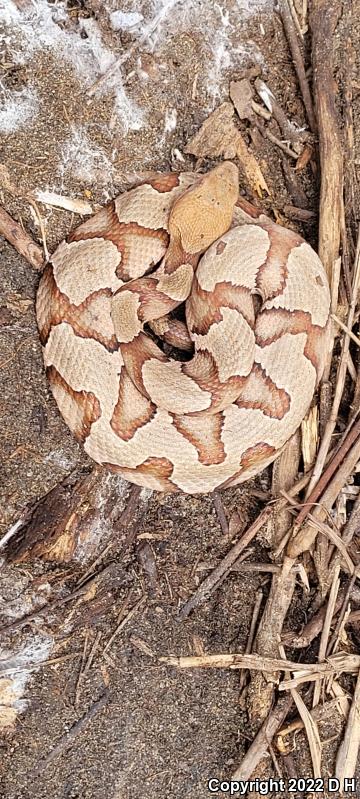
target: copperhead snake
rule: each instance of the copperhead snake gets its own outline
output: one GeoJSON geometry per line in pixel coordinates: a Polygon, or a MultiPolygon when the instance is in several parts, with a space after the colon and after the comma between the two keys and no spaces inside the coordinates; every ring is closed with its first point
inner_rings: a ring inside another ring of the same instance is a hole
{"type": "Polygon", "coordinates": [[[37,296],[36,311],[48,380],[63,418],[92,459],[137,484],[161,491],[199,493],[239,484],[261,471],[275,459],[305,416],[322,373],[328,344],[330,298],[327,278],[317,254],[297,233],[274,223],[262,214],[251,216],[238,206],[238,171],[232,163],[224,162],[207,174],[158,174],[155,178],[124,193],[79,226],[57,248],[41,278],[37,296]],[[193,353],[178,361],[165,353],[170,344],[193,353]],[[171,314],[185,300],[186,323],[171,314]],[[153,332],[169,343],[160,348],[153,332]]]}

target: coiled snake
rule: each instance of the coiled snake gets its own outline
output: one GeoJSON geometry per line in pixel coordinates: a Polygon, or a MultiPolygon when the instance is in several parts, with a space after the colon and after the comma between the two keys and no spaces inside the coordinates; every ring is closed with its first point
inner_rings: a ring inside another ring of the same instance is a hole
{"type": "Polygon", "coordinates": [[[253,218],[236,206],[238,195],[238,171],[233,164],[225,161],[207,174],[159,174],[152,180],[124,193],[79,226],[57,249],[42,276],[37,296],[37,316],[48,379],[61,414],[90,457],[133,482],[161,491],[206,492],[244,482],[272,462],[303,420],[322,372],[327,349],[329,322],[329,288],[323,266],[313,249],[297,234],[270,221],[264,214],[253,218]],[[190,359],[181,361],[165,355],[169,344],[192,352],[190,359]],[[186,324],[170,313],[186,300],[186,324]],[[148,328],[168,343],[160,348],[148,328]]]}

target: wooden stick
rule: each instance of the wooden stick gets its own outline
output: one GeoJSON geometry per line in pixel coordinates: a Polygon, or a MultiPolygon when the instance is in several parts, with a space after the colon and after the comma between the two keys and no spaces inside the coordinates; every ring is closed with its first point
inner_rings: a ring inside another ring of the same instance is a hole
{"type": "Polygon", "coordinates": [[[293,1],[294,0],[288,0],[288,3],[292,18],[296,29],[301,38],[302,39],[303,39],[303,35],[298,17],[296,11],[293,1]]]}
{"type": "Polygon", "coordinates": [[[357,570],[355,571],[350,580],[344,597],[340,611],[333,634],[328,644],[326,654],[329,655],[334,652],[339,640],[339,635],[348,609],[349,601],[353,587],[358,576],[357,570]]]}
{"type": "Polygon", "coordinates": [[[256,121],[255,123],[257,128],[260,132],[262,136],[266,138],[278,147],[287,155],[295,160],[297,160],[299,156],[292,148],[277,137],[267,128],[261,123],[256,121]]]}
{"type": "Polygon", "coordinates": [[[311,510],[325,490],[334,474],[336,473],[347,454],[360,434],[360,420],[354,424],[342,443],[338,450],[331,459],[326,469],[317,483],[307,498],[294,522],[294,532],[296,533],[311,510]]]}
{"type": "Polygon", "coordinates": [[[215,491],[213,493],[213,502],[214,506],[221,528],[224,535],[229,535],[229,527],[228,522],[226,517],[223,503],[219,492],[215,491]]]}
{"type": "MultiPolygon", "coordinates": [[[[252,651],[256,628],[257,623],[263,598],[263,591],[259,589],[256,594],[251,623],[248,637],[245,649],[245,654],[250,654],[252,651]]],[[[246,681],[246,674],[245,670],[241,672],[239,680],[239,687],[240,691],[245,685],[246,681]]]]}
{"type": "MultiPolygon", "coordinates": [[[[347,358],[349,350],[350,338],[346,332],[343,340],[340,360],[337,372],[335,392],[329,419],[326,425],[312,476],[309,483],[307,491],[307,498],[319,479],[325,463],[326,458],[331,442],[332,436],[336,426],[337,418],[344,387],[347,370],[347,358]]],[[[355,261],[351,303],[349,307],[347,322],[347,328],[351,331],[354,321],[355,311],[357,300],[358,289],[360,280],[360,229],[359,231],[355,261]]]]}
{"type": "Polygon", "coordinates": [[[114,632],[106,644],[103,650],[103,655],[110,648],[113,642],[123,628],[128,623],[138,610],[139,610],[145,605],[147,600],[147,596],[143,595],[136,603],[126,616],[120,622],[117,626],[114,632]]]}
{"type": "Polygon", "coordinates": [[[290,694],[285,697],[280,697],[272,710],[260,729],[239,766],[232,775],[232,780],[248,780],[254,772],[258,765],[264,757],[274,736],[282,726],[291,708],[293,700],[290,694]]]}
{"type": "Polygon", "coordinates": [[[28,262],[35,270],[40,271],[44,268],[44,258],[42,249],[35,243],[28,233],[23,229],[21,225],[17,222],[0,206],[0,233],[28,262]]]}
{"type": "Polygon", "coordinates": [[[279,9],[281,18],[297,75],[310,127],[313,133],[316,133],[317,128],[314,110],[308,82],[306,75],[304,63],[299,44],[297,34],[287,0],[279,0],[279,9]]]}
{"type": "MultiPolygon", "coordinates": [[[[343,559],[351,575],[355,572],[355,567],[340,536],[329,525],[317,518],[313,514],[309,514],[308,521],[309,525],[315,528],[331,541],[337,548],[339,553],[339,562],[343,559]]],[[[321,504],[320,509],[321,511],[321,504]]]]}
{"type": "MultiPolygon", "coordinates": [[[[312,515],[318,520],[323,521],[330,510],[341,490],[352,473],[356,465],[360,458],[360,437],[358,437],[342,463],[333,477],[331,482],[322,496],[321,505],[315,508],[312,515]]],[[[293,539],[288,543],[287,553],[290,558],[296,558],[311,547],[317,535],[317,531],[307,525],[306,528],[301,528],[293,539]]]]}
{"type": "Polygon", "coordinates": [[[343,183],[344,179],[343,152],[337,108],[335,102],[335,86],[333,57],[334,39],[334,32],[341,5],[337,0],[313,0],[311,4],[310,21],[312,36],[312,50],[313,80],[319,137],[321,177],[319,233],[319,254],[328,276],[331,286],[334,264],[339,255],[341,229],[341,221],[343,214],[343,183]]]}
{"type": "Polygon", "coordinates": [[[268,657],[255,654],[224,654],[193,656],[165,656],[158,659],[164,664],[182,669],[195,668],[217,668],[252,669],[264,672],[289,671],[294,673],[309,674],[317,673],[328,676],[337,673],[352,673],[357,672],[360,666],[360,655],[343,653],[339,652],[321,663],[301,663],[282,658],[268,657]]]}
{"type": "Polygon", "coordinates": [[[287,218],[298,221],[307,222],[312,220],[315,216],[314,211],[296,207],[296,206],[289,204],[283,206],[283,212],[287,218]]]}
{"type": "MultiPolygon", "coordinates": [[[[191,611],[203,603],[227,576],[243,551],[246,548],[258,531],[268,519],[272,512],[272,506],[269,504],[260,514],[259,516],[247,531],[213,572],[209,575],[192,596],[179,611],[178,618],[180,620],[187,617],[191,611]]],[[[307,484],[309,480],[309,476],[305,474],[288,492],[289,496],[297,495],[307,484]]],[[[284,505],[284,498],[279,499],[279,506],[284,505]]]]}
{"type": "Polygon", "coordinates": [[[254,83],[255,89],[265,104],[271,111],[274,118],[278,124],[282,133],[284,140],[292,142],[296,158],[298,158],[306,140],[312,137],[310,133],[297,128],[287,117],[283,109],[270,87],[261,79],[257,78],[254,83]]]}
{"type": "MultiPolygon", "coordinates": [[[[254,648],[259,656],[269,657],[279,652],[279,642],[284,622],[291,602],[295,587],[296,573],[291,567],[293,562],[286,559],[279,574],[273,574],[269,596],[266,603],[255,641],[254,648]]],[[[261,672],[251,676],[251,691],[249,697],[249,717],[260,725],[267,716],[274,702],[274,691],[279,675],[275,671],[266,677],[261,672]]]]}
{"type": "Polygon", "coordinates": [[[359,348],[360,346],[360,341],[359,337],[354,334],[351,329],[349,329],[334,313],[330,315],[332,316],[331,317],[336,323],[354,342],[359,348]]]}
{"type": "MultiPolygon", "coordinates": [[[[300,649],[309,647],[313,640],[320,634],[323,627],[326,611],[326,607],[324,604],[303,628],[300,634],[296,634],[292,632],[284,633],[282,640],[283,644],[294,649],[300,649]]],[[[354,595],[354,587],[353,582],[356,577],[354,574],[351,580],[352,586],[347,596],[347,589],[340,588],[337,601],[335,606],[334,613],[338,613],[343,603],[347,605],[348,600],[351,599],[356,602],[358,597],[354,595]]]]}
{"type": "Polygon", "coordinates": [[[261,511],[258,517],[243,535],[217,567],[210,574],[199,587],[193,595],[180,610],[178,614],[178,619],[182,620],[188,616],[190,612],[196,608],[204,602],[225,577],[239,556],[252,540],[269,517],[272,511],[272,506],[269,505],[261,511]]]}

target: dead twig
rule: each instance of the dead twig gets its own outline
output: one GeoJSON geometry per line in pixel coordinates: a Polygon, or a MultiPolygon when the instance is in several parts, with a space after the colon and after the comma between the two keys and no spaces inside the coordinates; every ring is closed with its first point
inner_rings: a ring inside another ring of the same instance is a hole
{"type": "Polygon", "coordinates": [[[342,330],[355,342],[359,348],[360,346],[360,341],[359,337],[354,334],[336,315],[337,314],[331,313],[331,317],[342,330]]]}
{"type": "Polygon", "coordinates": [[[229,535],[229,526],[227,521],[223,504],[220,494],[216,490],[213,493],[213,502],[214,506],[221,528],[224,535],[229,535]]]}
{"type": "Polygon", "coordinates": [[[44,257],[46,263],[49,260],[50,256],[47,246],[46,234],[44,222],[36,202],[33,198],[29,197],[28,198],[35,224],[39,228],[40,232],[43,246],[44,257]]]}
{"type": "Polygon", "coordinates": [[[307,222],[312,220],[315,216],[315,212],[307,209],[299,208],[290,204],[288,204],[283,207],[283,214],[290,219],[298,221],[307,222]]]}
{"type": "Polygon", "coordinates": [[[240,654],[236,653],[194,656],[165,656],[159,658],[160,662],[170,666],[182,669],[197,668],[253,669],[257,671],[267,672],[290,671],[294,673],[308,676],[314,674],[327,677],[337,673],[357,673],[360,667],[360,655],[343,653],[339,652],[332,656],[322,663],[300,663],[281,658],[270,657],[254,654],[240,654]]]}
{"type": "Polygon", "coordinates": [[[321,173],[319,229],[319,254],[328,276],[331,286],[334,266],[339,254],[343,208],[343,151],[338,114],[335,101],[335,85],[333,55],[334,43],[334,32],[341,5],[335,0],[312,0],[310,15],[310,24],[312,35],[312,50],[313,80],[318,127],[321,173]]]}
{"type": "Polygon", "coordinates": [[[323,522],[316,518],[313,514],[309,514],[308,521],[309,526],[318,530],[336,546],[350,573],[353,574],[355,570],[354,564],[347,552],[345,545],[340,537],[330,526],[330,525],[323,522]]]}
{"type": "MultiPolygon", "coordinates": [[[[340,569],[339,566],[334,575],[331,588],[323,627],[320,640],[319,652],[318,656],[319,662],[324,662],[326,655],[327,647],[330,633],[331,625],[335,610],[336,601],[340,585],[339,575],[340,569]]],[[[321,685],[319,681],[315,685],[313,699],[313,708],[319,703],[320,697],[321,685]]]]}
{"type": "Polygon", "coordinates": [[[103,650],[103,656],[108,650],[112,644],[115,639],[124,627],[131,619],[135,614],[138,611],[144,606],[147,600],[147,595],[143,595],[138,601],[129,612],[120,622],[106,644],[103,650]]]}
{"type": "MultiPolygon", "coordinates": [[[[312,515],[318,521],[323,521],[335,502],[338,495],[352,473],[360,457],[360,438],[359,431],[360,421],[352,429],[343,443],[345,447],[349,440],[354,439],[353,444],[343,459],[338,458],[339,464],[328,486],[325,491],[321,496],[321,505],[315,508],[312,515]]],[[[290,541],[287,548],[287,553],[290,558],[295,558],[310,547],[316,538],[317,531],[309,526],[299,529],[298,521],[300,513],[296,520],[295,535],[290,541]]],[[[308,512],[307,508],[304,517],[308,512]]],[[[339,456],[341,448],[337,454],[339,456]]]]}
{"type": "Polygon", "coordinates": [[[63,753],[81,732],[85,727],[105,706],[108,702],[110,697],[109,691],[105,689],[105,691],[98,701],[94,703],[83,717],[77,722],[65,733],[47,756],[42,760],[40,762],[36,768],[29,772],[27,776],[33,778],[38,777],[59,755],[63,753]]]}
{"type": "MultiPolygon", "coordinates": [[[[310,646],[313,640],[320,634],[323,627],[327,606],[323,605],[312,618],[303,628],[300,634],[296,635],[292,632],[285,633],[282,638],[282,643],[286,646],[291,646],[292,649],[304,649],[310,646]]],[[[348,595],[347,589],[340,589],[334,610],[334,615],[338,613],[343,603],[346,608],[349,599],[355,598],[355,601],[360,599],[356,594],[354,598],[354,583],[356,575],[351,578],[351,587],[348,595]]]]}
{"type": "Polygon", "coordinates": [[[76,683],[74,705],[76,709],[78,705],[80,697],[81,688],[81,684],[83,677],[86,659],[89,636],[89,630],[86,630],[84,641],[83,651],[79,671],[78,678],[76,683]]]}
{"type": "Polygon", "coordinates": [[[239,766],[232,775],[232,780],[245,780],[249,779],[265,756],[271,742],[277,732],[282,726],[293,704],[293,699],[290,694],[285,697],[280,697],[260,729],[239,766]]]}
{"type": "MultiPolygon", "coordinates": [[[[273,575],[269,594],[258,630],[254,647],[259,657],[269,657],[274,653],[279,653],[279,642],[283,625],[291,602],[295,586],[296,574],[294,570],[288,568],[287,558],[279,574],[273,575]]],[[[273,702],[275,685],[278,681],[279,676],[275,668],[274,672],[269,675],[259,673],[252,676],[250,698],[249,714],[252,720],[261,722],[267,717],[273,702]]]]}
{"type": "MultiPolygon", "coordinates": [[[[347,587],[335,628],[335,629],[327,647],[326,654],[329,655],[334,651],[339,639],[339,635],[346,615],[351,594],[353,588],[359,572],[355,571],[350,580],[347,587]]],[[[349,615],[348,620],[349,622],[350,617],[349,615]]]]}
{"type": "Polygon", "coordinates": [[[311,131],[315,134],[317,129],[315,115],[310,91],[301,50],[299,44],[296,30],[287,0],[279,0],[278,5],[281,18],[291,53],[306,111],[311,131]]]}
{"type": "Polygon", "coordinates": [[[254,84],[256,90],[278,124],[285,141],[289,141],[293,146],[291,157],[298,159],[305,141],[312,137],[310,133],[297,128],[287,117],[282,107],[271,90],[265,82],[258,77],[254,84]]]}
{"type": "MultiPolygon", "coordinates": [[[[347,359],[349,350],[350,340],[349,336],[346,332],[343,340],[340,360],[337,372],[335,392],[329,419],[326,425],[311,479],[307,491],[307,498],[320,478],[331,442],[332,436],[335,429],[340,404],[344,388],[347,368],[347,359]]],[[[352,289],[352,295],[348,313],[347,325],[348,331],[353,327],[360,277],[360,230],[359,230],[356,254],[355,259],[352,289]]]]}
{"type": "MultiPolygon", "coordinates": [[[[248,637],[245,649],[245,654],[251,653],[255,636],[256,627],[258,619],[263,598],[263,592],[260,588],[256,594],[251,623],[248,637]]],[[[240,691],[245,686],[246,680],[246,671],[241,671],[239,681],[239,685],[240,691]]]]}
{"type": "Polygon", "coordinates": [[[232,548],[228,554],[199,587],[193,595],[180,610],[178,614],[178,619],[182,620],[188,616],[190,612],[203,603],[225,578],[240,555],[256,535],[270,515],[271,511],[271,505],[262,510],[258,517],[232,548]]]}
{"type": "MultiPolygon", "coordinates": [[[[279,573],[273,575],[270,590],[259,626],[254,647],[255,651],[260,655],[271,656],[279,652],[279,643],[283,626],[292,598],[295,587],[296,573],[289,565],[286,558],[279,573]]],[[[274,465],[272,477],[272,496],[278,496],[284,488],[291,489],[297,476],[300,456],[300,436],[298,430],[291,438],[277,461],[274,465]]],[[[274,702],[274,686],[278,678],[278,674],[265,675],[261,673],[252,674],[249,695],[249,716],[259,724],[266,718],[274,702]]],[[[291,527],[292,517],[287,506],[283,507],[278,503],[274,508],[268,527],[268,535],[275,546],[291,527]]]]}
{"type": "Polygon", "coordinates": [[[296,532],[306,518],[312,508],[317,502],[319,498],[323,493],[331,479],[338,469],[341,463],[360,433],[360,421],[353,425],[343,440],[337,451],[330,458],[327,466],[313,490],[307,496],[307,501],[302,503],[302,507],[294,523],[294,532],[296,532]]]}
{"type": "Polygon", "coordinates": [[[1,206],[0,209],[0,235],[4,236],[7,241],[17,250],[20,255],[24,257],[33,268],[38,271],[42,270],[44,266],[44,258],[42,249],[36,244],[28,233],[26,233],[20,224],[14,220],[1,206]]]}
{"type": "Polygon", "coordinates": [[[281,140],[276,136],[267,128],[262,124],[260,122],[256,122],[256,126],[262,135],[274,144],[280,149],[287,155],[295,160],[299,159],[298,158],[298,154],[287,144],[281,140]]]}
{"type": "Polygon", "coordinates": [[[260,573],[277,574],[281,571],[281,567],[275,564],[268,563],[246,562],[237,562],[231,567],[231,571],[242,573],[260,573]]]}

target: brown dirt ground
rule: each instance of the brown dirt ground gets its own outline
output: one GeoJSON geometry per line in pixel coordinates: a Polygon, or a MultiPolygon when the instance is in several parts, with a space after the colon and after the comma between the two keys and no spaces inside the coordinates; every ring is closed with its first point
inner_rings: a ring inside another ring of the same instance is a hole
{"type": "MultiPolygon", "coordinates": [[[[38,669],[24,691],[30,705],[3,740],[0,796],[6,799],[44,799],[149,799],[157,795],[171,799],[199,799],[208,795],[206,784],[210,776],[228,778],[255,734],[239,698],[237,673],[228,671],[180,671],[159,665],[159,655],[196,653],[202,647],[207,653],[244,651],[256,593],[261,587],[266,596],[268,577],[232,575],[195,614],[180,624],[176,619],[177,608],[195,589],[197,582],[228,551],[210,496],[196,497],[153,495],[137,533],[158,534],[151,542],[158,572],[152,581],[141,564],[137,545],[118,558],[112,552],[111,593],[113,604],[102,613],[80,614],[75,624],[68,608],[44,624],[42,617],[5,641],[6,648],[16,650],[37,635],[52,636],[57,644],[49,657],[82,652],[87,630],[92,642],[99,630],[105,643],[114,630],[116,616],[130,590],[132,607],[145,591],[148,603],[137,613],[110,647],[111,661],[96,653],[76,707],[74,701],[80,657],[38,669]],[[101,694],[106,683],[110,688],[110,701],[64,753],[34,778],[33,771],[63,735],[101,694]]],[[[6,75],[7,79],[26,82],[30,72],[40,97],[40,114],[24,128],[6,136],[1,161],[7,166],[14,182],[24,190],[53,186],[59,150],[72,122],[87,124],[92,143],[102,147],[110,161],[115,146],[117,153],[109,186],[102,166],[89,181],[68,177],[65,193],[81,197],[88,190],[95,202],[104,202],[106,186],[113,197],[122,187],[123,173],[139,170],[175,168],[170,148],[182,148],[208,114],[206,87],[201,77],[207,46],[198,34],[180,33],[171,37],[171,56],[163,43],[148,57],[154,69],[151,80],[141,91],[152,116],[152,126],[124,137],[121,130],[107,131],[113,101],[109,96],[87,103],[73,68],[46,51],[37,54],[36,62],[6,75]],[[164,110],[170,102],[178,110],[177,130],[160,146],[164,110]],[[198,95],[192,100],[190,88],[196,71],[200,71],[198,95]],[[168,83],[165,89],[156,62],[166,63],[168,83]]],[[[1,536],[20,515],[26,505],[49,490],[73,470],[91,465],[61,420],[49,392],[43,371],[33,304],[39,276],[3,241],[0,245],[2,272],[0,358],[2,381],[1,399],[2,501],[1,536]]],[[[264,75],[291,118],[304,125],[304,113],[280,20],[270,10],[248,20],[234,34],[234,41],[254,41],[264,55],[264,75]]],[[[72,562],[66,566],[38,563],[17,567],[4,567],[0,578],[3,618],[9,619],[6,607],[37,585],[65,581],[71,587],[87,565],[72,562]]],[[[278,210],[292,200],[287,191],[279,152],[264,140],[259,153],[278,210]]],[[[255,516],[259,506],[248,485],[223,493],[227,518],[236,508],[245,527],[255,516]]],[[[130,45],[125,35],[121,41],[110,29],[101,2],[87,1],[73,5],[89,15],[95,14],[106,42],[115,53],[130,45]]],[[[47,242],[51,251],[72,225],[71,214],[54,209],[47,213],[47,242]]],[[[325,776],[333,774],[335,750],[330,741],[341,725],[335,713],[320,726],[324,747],[325,776]]],[[[4,191],[4,206],[38,238],[27,202],[4,191]]],[[[288,625],[294,629],[301,628],[309,602],[299,586],[288,625]]],[[[299,775],[312,774],[305,739],[298,735],[294,755],[299,775]]],[[[309,198],[309,207],[316,210],[317,188],[309,167],[299,178],[309,198]]],[[[265,538],[258,537],[251,558],[258,561],[270,559],[265,538]]],[[[241,71],[229,69],[223,76],[222,97],[226,98],[229,80],[238,77],[241,71]]],[[[297,228],[315,244],[316,227],[309,224],[297,228]]],[[[256,481],[256,488],[267,489],[270,477],[266,474],[256,481]]],[[[136,74],[127,84],[130,94],[137,91],[136,74]]],[[[354,97],[355,124],[358,128],[358,97],[354,97]]],[[[263,773],[276,774],[271,760],[263,773]]],[[[339,87],[344,76],[339,56],[339,87]]],[[[129,73],[135,66],[135,56],[126,66],[129,73]]],[[[340,47],[342,30],[340,23],[337,41],[340,47]]]]}

